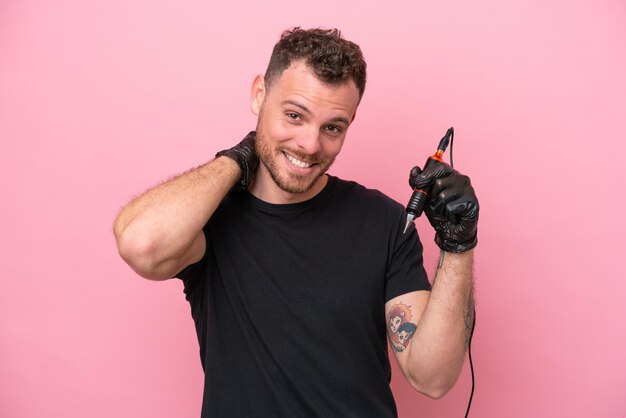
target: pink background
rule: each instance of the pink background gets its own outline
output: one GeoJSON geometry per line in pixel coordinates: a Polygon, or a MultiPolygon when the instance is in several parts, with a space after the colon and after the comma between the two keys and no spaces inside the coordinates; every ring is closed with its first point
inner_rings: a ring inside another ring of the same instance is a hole
{"type": "MultiPolygon", "coordinates": [[[[337,27],[362,47],[368,61],[369,84],[345,147],[332,173],[382,190],[404,204],[410,195],[406,180],[410,166],[423,163],[449,125],[456,129],[455,166],[470,175],[481,199],[480,243],[476,254],[477,326],[473,347],[477,384],[471,417],[625,417],[626,411],[626,283],[623,272],[626,205],[623,160],[626,149],[626,5],[621,0],[561,0],[372,2],[327,0],[312,2],[94,0],[20,1],[0,0],[0,158],[2,287],[0,293],[0,417],[194,417],[200,412],[202,376],[195,333],[180,282],[155,283],[138,278],[118,257],[110,227],[117,212],[134,195],[166,178],[207,161],[216,151],[235,143],[256,123],[247,103],[252,76],[264,71],[271,48],[282,30],[293,25],[337,27]]],[[[411,391],[395,368],[393,382],[401,417],[463,417],[471,385],[467,364],[457,386],[438,402],[411,391]]],[[[420,218],[428,271],[433,271],[437,255],[429,225],[420,218]]]]}

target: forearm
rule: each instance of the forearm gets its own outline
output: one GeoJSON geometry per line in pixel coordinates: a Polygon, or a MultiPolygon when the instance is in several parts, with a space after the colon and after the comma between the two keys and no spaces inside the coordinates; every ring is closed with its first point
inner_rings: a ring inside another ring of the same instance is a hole
{"type": "Polygon", "coordinates": [[[442,252],[429,299],[408,349],[408,362],[409,374],[416,386],[425,388],[434,397],[441,397],[454,385],[461,371],[470,335],[474,312],[473,303],[473,249],[459,254],[442,252]]]}
{"type": "Polygon", "coordinates": [[[121,256],[139,273],[145,276],[166,276],[177,265],[171,261],[183,256],[193,243],[204,225],[241,175],[241,171],[234,161],[225,157],[220,157],[204,165],[183,174],[152,189],[130,202],[119,214],[114,225],[114,232],[121,256]],[[167,262],[171,267],[162,268],[167,262]]]}

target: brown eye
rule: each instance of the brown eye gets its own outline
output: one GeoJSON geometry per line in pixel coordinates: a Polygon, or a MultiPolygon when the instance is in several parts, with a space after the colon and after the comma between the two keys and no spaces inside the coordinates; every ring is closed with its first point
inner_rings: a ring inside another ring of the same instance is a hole
{"type": "Polygon", "coordinates": [[[342,132],[341,128],[335,125],[328,125],[326,128],[326,130],[333,134],[338,134],[342,132]]]}

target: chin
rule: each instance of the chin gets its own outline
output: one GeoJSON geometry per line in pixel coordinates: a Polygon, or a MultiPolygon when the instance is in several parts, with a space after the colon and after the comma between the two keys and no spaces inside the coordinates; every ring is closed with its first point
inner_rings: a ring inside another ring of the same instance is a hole
{"type": "Polygon", "coordinates": [[[281,178],[276,178],[273,174],[272,176],[275,182],[280,189],[289,193],[296,194],[303,194],[309,191],[317,182],[324,173],[319,173],[321,174],[316,174],[313,178],[309,179],[298,179],[288,176],[281,178]],[[287,180],[284,178],[287,177],[287,180]]]}

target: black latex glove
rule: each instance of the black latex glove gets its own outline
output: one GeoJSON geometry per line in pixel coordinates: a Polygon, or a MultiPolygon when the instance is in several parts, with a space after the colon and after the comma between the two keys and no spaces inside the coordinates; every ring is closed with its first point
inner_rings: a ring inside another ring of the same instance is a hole
{"type": "Polygon", "coordinates": [[[416,187],[422,190],[427,190],[432,187],[428,198],[425,203],[424,210],[429,221],[436,231],[435,242],[443,251],[458,253],[474,248],[477,244],[477,226],[479,214],[479,204],[469,178],[461,174],[446,163],[432,165],[423,171],[417,166],[412,169],[409,176],[409,183],[412,189],[416,187]]]}
{"type": "Polygon", "coordinates": [[[252,183],[259,160],[255,150],[255,144],[256,132],[251,130],[239,144],[229,149],[221,151],[216,154],[216,157],[225,156],[230,158],[237,162],[242,172],[241,178],[234,187],[237,190],[247,190],[248,186],[252,183]]]}

